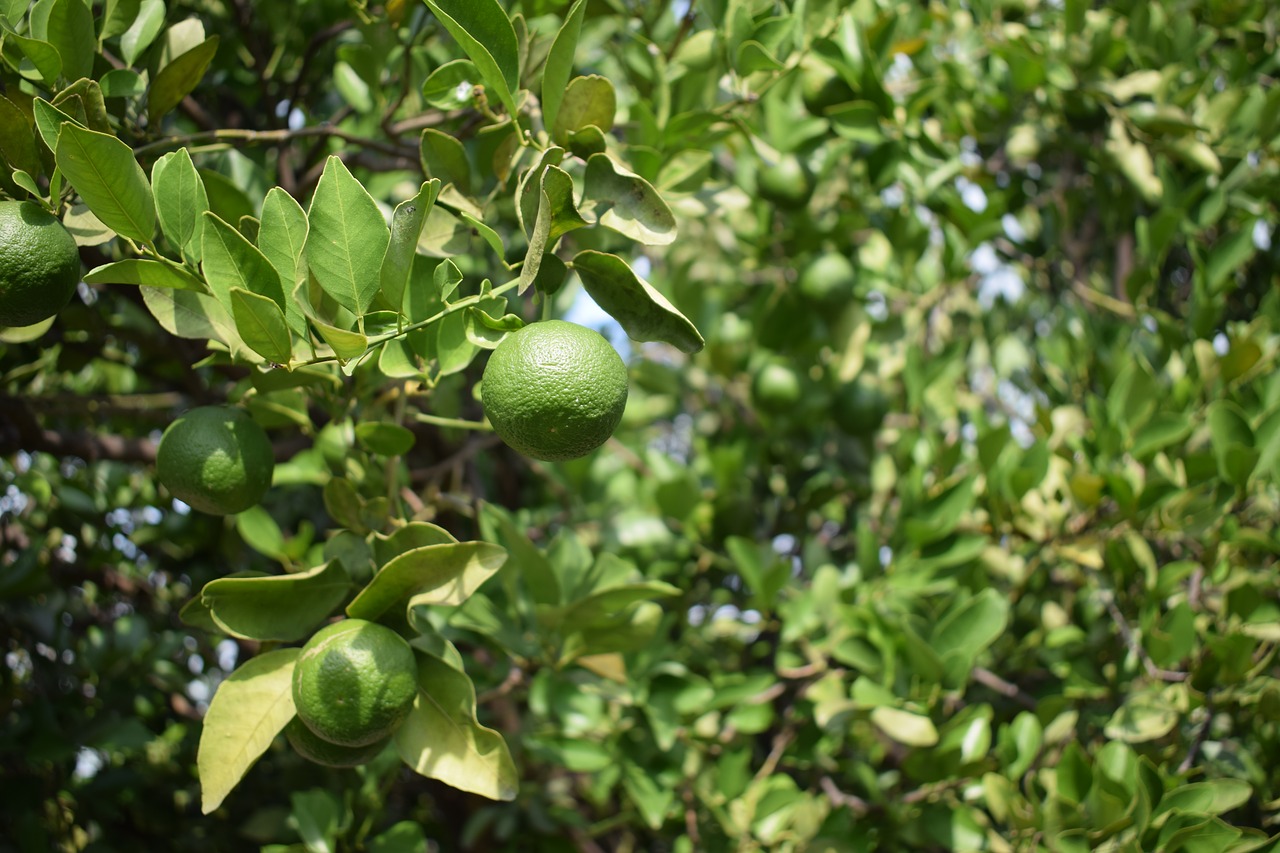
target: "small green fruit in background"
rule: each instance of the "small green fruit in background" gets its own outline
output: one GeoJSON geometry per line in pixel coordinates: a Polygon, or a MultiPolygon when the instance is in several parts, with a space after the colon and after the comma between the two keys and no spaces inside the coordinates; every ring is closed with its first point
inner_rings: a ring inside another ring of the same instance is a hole
{"type": "Polygon", "coordinates": [[[805,207],[812,195],[814,187],[813,177],[796,155],[784,155],[777,162],[763,167],[758,173],[757,184],[760,196],[777,207],[786,210],[796,210],[805,207]]]}

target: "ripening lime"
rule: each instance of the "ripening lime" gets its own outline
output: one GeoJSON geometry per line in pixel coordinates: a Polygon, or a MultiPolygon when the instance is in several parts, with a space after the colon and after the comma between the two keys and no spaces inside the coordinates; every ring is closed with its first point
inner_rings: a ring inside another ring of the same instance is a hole
{"type": "Polygon", "coordinates": [[[855,269],[849,258],[840,253],[832,251],[823,253],[811,261],[804,269],[798,278],[798,288],[802,296],[812,301],[822,303],[833,303],[848,299],[853,295],[856,277],[855,269]]]}
{"type": "Polygon", "coordinates": [[[385,626],[359,619],[346,619],[327,626],[314,634],[303,647],[293,672],[292,691],[298,717],[316,735],[330,743],[348,747],[363,747],[385,739],[401,724],[411,708],[417,692],[417,672],[414,652],[402,636],[385,626]]]}
{"type": "Polygon", "coordinates": [[[757,185],[760,196],[780,208],[788,210],[802,209],[808,202],[814,189],[813,176],[795,155],[784,155],[776,163],[767,165],[760,170],[757,177],[757,185]]]}
{"type": "Polygon", "coordinates": [[[765,365],[754,376],[752,387],[752,396],[756,406],[764,411],[776,414],[780,414],[793,409],[800,403],[802,396],[802,382],[796,371],[786,365],[774,362],[765,365]]]}
{"type": "Polygon", "coordinates": [[[274,466],[274,456],[270,440],[264,431],[244,409],[208,405],[191,410],[182,415],[165,430],[157,450],[157,477],[174,496],[197,510],[216,515],[235,514],[259,503],[271,484],[274,466]]]}
{"type": "Polygon", "coordinates": [[[341,768],[355,767],[367,763],[377,756],[387,744],[389,737],[374,742],[365,746],[351,747],[330,743],[317,735],[299,718],[295,717],[286,727],[284,732],[288,740],[298,754],[315,763],[330,767],[341,768]]]}
{"type": "Polygon", "coordinates": [[[481,390],[485,412],[497,435],[512,448],[528,456],[547,461],[561,461],[581,457],[601,446],[612,434],[621,420],[628,396],[627,367],[609,342],[596,331],[565,321],[553,320],[530,324],[507,336],[492,353],[484,371],[481,390]]]}
{"type": "Polygon", "coordinates": [[[0,326],[11,327],[30,326],[54,316],[68,303],[80,280],[80,256],[74,239],[58,219],[34,202],[2,201],[0,205],[0,326]]]}

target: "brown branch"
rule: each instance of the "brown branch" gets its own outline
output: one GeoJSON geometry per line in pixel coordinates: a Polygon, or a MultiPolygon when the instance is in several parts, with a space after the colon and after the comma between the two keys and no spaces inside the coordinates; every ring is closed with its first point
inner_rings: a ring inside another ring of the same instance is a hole
{"type": "Polygon", "coordinates": [[[0,396],[0,455],[7,456],[19,451],[46,452],[62,457],[73,456],[91,462],[102,459],[148,463],[154,463],[156,444],[150,440],[87,432],[63,433],[42,428],[24,401],[14,397],[0,396]]]}

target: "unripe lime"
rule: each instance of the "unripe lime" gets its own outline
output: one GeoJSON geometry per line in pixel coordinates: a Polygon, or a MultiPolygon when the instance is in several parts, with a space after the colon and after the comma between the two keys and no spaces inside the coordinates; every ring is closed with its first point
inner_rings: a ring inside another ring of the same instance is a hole
{"type": "Polygon", "coordinates": [[[756,406],[767,412],[778,414],[794,409],[800,402],[802,395],[802,387],[800,378],[796,372],[786,365],[774,362],[767,364],[756,373],[752,387],[752,395],[756,406]]]}
{"type": "Polygon", "coordinates": [[[52,317],[67,305],[80,280],[80,256],[74,239],[58,219],[34,202],[2,201],[0,205],[0,326],[11,327],[30,326],[52,317]]]}
{"type": "Polygon", "coordinates": [[[417,694],[417,670],[413,650],[400,635],[385,626],[359,619],[347,619],[327,626],[314,634],[303,647],[293,672],[292,691],[298,717],[312,732],[325,741],[345,747],[363,747],[385,739],[404,721],[417,694]]]}
{"type": "Polygon", "coordinates": [[[823,253],[809,263],[802,272],[798,280],[798,288],[802,296],[815,302],[824,303],[832,303],[848,299],[853,295],[856,278],[855,267],[845,255],[833,251],[823,253]]]}
{"type": "Polygon", "coordinates": [[[288,740],[298,754],[315,763],[330,767],[341,768],[350,768],[365,764],[375,758],[387,744],[389,737],[361,747],[349,747],[331,743],[318,736],[296,716],[286,727],[284,732],[288,740]]]}
{"type": "Polygon", "coordinates": [[[764,167],[758,172],[757,183],[760,196],[780,208],[788,210],[804,208],[812,194],[814,186],[812,175],[795,155],[785,155],[775,163],[764,167]]]}
{"type": "Polygon", "coordinates": [[[813,115],[821,116],[832,106],[852,100],[856,97],[855,92],[843,78],[829,66],[822,62],[810,58],[801,63],[801,96],[806,108],[813,115]]]}
{"type": "Polygon", "coordinates": [[[271,483],[274,466],[274,455],[270,440],[264,431],[244,409],[208,405],[191,410],[182,415],[165,430],[158,447],[156,461],[157,477],[174,496],[199,511],[217,515],[237,513],[259,503],[271,483]]]}
{"type": "Polygon", "coordinates": [[[622,418],[628,395],[628,372],[620,356],[601,334],[566,321],[553,320],[531,324],[507,336],[492,353],[484,371],[481,391],[485,413],[499,437],[512,448],[528,456],[550,462],[579,458],[601,446],[613,433],[622,418]]]}
{"type": "Polygon", "coordinates": [[[852,436],[870,436],[878,430],[889,410],[889,399],[882,389],[868,380],[859,378],[851,382],[845,383],[836,389],[833,410],[833,414],[836,425],[843,431],[852,436]]]}

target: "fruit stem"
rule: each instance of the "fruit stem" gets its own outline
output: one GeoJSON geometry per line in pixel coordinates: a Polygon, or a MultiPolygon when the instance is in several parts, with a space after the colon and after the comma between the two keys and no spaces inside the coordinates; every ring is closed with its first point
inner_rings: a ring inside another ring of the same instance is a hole
{"type": "Polygon", "coordinates": [[[471,421],[437,416],[419,412],[412,415],[416,421],[440,426],[491,432],[493,427],[486,421],[471,421]]]}

